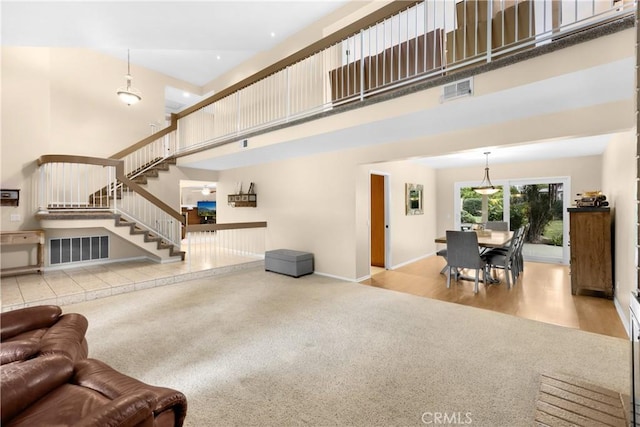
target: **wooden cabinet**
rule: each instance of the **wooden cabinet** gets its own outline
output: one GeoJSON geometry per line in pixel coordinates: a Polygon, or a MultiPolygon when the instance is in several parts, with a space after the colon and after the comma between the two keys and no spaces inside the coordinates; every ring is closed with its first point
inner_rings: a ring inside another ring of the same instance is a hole
{"type": "Polygon", "coordinates": [[[582,290],[601,291],[608,297],[613,297],[612,248],[612,220],[610,208],[569,208],[570,218],[570,248],[571,284],[572,294],[576,295],[582,290]]]}

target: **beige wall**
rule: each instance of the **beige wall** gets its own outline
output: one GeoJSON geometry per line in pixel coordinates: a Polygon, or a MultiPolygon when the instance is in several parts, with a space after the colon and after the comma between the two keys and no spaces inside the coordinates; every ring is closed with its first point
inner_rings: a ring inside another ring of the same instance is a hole
{"type": "MultiPolygon", "coordinates": [[[[531,178],[554,177],[570,177],[571,194],[601,188],[602,156],[588,156],[586,157],[567,158],[507,164],[490,164],[490,174],[492,182],[496,184],[501,180],[531,178]]],[[[452,229],[454,225],[454,186],[455,182],[476,181],[481,181],[484,172],[482,167],[478,167],[443,169],[437,170],[436,174],[437,184],[437,224],[436,228],[439,235],[444,235],[447,229],[452,229]]]]}
{"type": "Polygon", "coordinates": [[[336,156],[331,154],[281,161],[253,167],[242,168],[219,172],[217,221],[221,223],[255,221],[267,221],[266,250],[282,248],[312,252],[315,256],[315,269],[319,272],[347,278],[355,278],[355,233],[354,229],[355,195],[355,168],[349,156],[336,156]],[[238,207],[233,208],[224,203],[228,194],[234,194],[239,181],[247,191],[250,182],[254,182],[257,196],[257,208],[238,207]]]}
{"type": "Polygon", "coordinates": [[[36,158],[44,154],[71,154],[107,157],[147,136],[151,131],[149,123],[164,122],[164,89],[168,85],[194,93],[200,93],[200,88],[135,65],[131,69],[135,86],[142,91],[143,99],[139,104],[128,106],[122,103],[114,92],[125,83],[126,62],[86,49],[31,47],[2,47],[2,51],[1,174],[1,188],[16,188],[21,190],[20,207],[0,208],[1,216],[0,229],[5,230],[30,229],[39,226],[33,215],[37,207],[34,193],[35,185],[36,158]],[[9,221],[12,214],[20,215],[21,220],[14,222],[9,221]]]}
{"type": "Polygon", "coordinates": [[[636,138],[635,130],[616,135],[609,144],[603,156],[602,181],[602,189],[613,208],[615,231],[615,245],[614,249],[615,257],[614,269],[615,285],[615,297],[627,323],[629,319],[629,302],[631,290],[637,288],[636,264],[636,250],[637,236],[636,231],[637,211],[635,187],[634,183],[636,179],[636,138]]]}

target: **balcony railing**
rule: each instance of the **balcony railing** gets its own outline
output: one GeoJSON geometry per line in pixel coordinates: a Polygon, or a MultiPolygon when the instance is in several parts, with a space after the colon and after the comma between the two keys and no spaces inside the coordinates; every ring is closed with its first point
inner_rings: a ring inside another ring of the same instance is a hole
{"type": "Polygon", "coordinates": [[[385,92],[491,62],[499,58],[554,42],[588,28],[604,24],[635,13],[635,0],[424,0],[420,1],[393,2],[373,14],[230,87],[173,116],[171,126],[114,155],[112,159],[124,159],[128,177],[139,174],[162,158],[185,155],[235,141],[247,135],[330,110],[345,104],[354,104],[385,92]]]}
{"type": "Polygon", "coordinates": [[[260,260],[264,259],[267,222],[252,222],[250,223],[214,224],[200,225],[190,225],[186,227],[186,242],[182,249],[186,251],[189,268],[193,270],[199,270],[260,260]]]}

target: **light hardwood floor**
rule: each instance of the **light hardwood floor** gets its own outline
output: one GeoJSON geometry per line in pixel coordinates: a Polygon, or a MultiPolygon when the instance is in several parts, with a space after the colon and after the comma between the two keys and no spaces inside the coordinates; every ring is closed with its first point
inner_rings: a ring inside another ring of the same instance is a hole
{"type": "Polygon", "coordinates": [[[569,268],[562,265],[526,262],[524,271],[511,289],[507,289],[501,271],[499,275],[502,283],[495,285],[480,285],[479,294],[473,295],[473,281],[452,281],[450,289],[446,289],[446,276],[439,273],[446,263],[441,257],[433,256],[394,270],[385,270],[372,274],[371,278],[362,282],[363,284],[435,299],[494,311],[529,319],[611,336],[629,339],[612,300],[595,296],[571,295],[569,268]]]}

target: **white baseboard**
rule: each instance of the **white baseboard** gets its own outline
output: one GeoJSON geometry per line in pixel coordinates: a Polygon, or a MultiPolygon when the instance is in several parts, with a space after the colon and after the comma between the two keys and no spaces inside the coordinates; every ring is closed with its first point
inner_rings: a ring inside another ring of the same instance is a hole
{"type": "Polygon", "coordinates": [[[343,281],[352,282],[358,282],[362,280],[367,280],[365,279],[371,276],[368,276],[362,279],[354,279],[341,276],[333,275],[331,274],[314,271],[313,274],[317,274],[318,275],[335,279],[343,281]]]}
{"type": "Polygon", "coordinates": [[[140,261],[140,260],[157,262],[157,260],[150,257],[144,256],[140,256],[136,257],[113,259],[103,259],[88,261],[82,261],[65,263],[60,265],[50,266],[46,266],[44,269],[45,272],[64,270],[76,268],[108,264],[123,262],[140,261]]]}
{"type": "Polygon", "coordinates": [[[392,270],[411,264],[418,261],[435,255],[436,253],[437,252],[432,252],[418,257],[399,264],[395,265],[390,268],[392,270]]]}
{"type": "Polygon", "coordinates": [[[621,320],[626,332],[629,337],[630,335],[630,329],[628,311],[628,309],[626,314],[625,311],[621,306],[617,298],[616,299],[614,295],[613,302],[614,300],[614,305],[621,320]]]}

